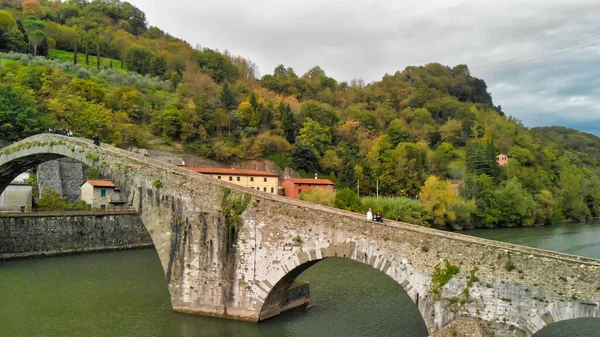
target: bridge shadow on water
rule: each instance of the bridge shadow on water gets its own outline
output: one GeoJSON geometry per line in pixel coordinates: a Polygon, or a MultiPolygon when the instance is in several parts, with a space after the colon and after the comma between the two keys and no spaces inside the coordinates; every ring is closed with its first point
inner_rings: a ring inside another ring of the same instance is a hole
{"type": "Polygon", "coordinates": [[[600,318],[580,318],[578,319],[568,320],[555,323],[548,326],[536,333],[533,337],[596,337],[600,336],[600,318]]]}

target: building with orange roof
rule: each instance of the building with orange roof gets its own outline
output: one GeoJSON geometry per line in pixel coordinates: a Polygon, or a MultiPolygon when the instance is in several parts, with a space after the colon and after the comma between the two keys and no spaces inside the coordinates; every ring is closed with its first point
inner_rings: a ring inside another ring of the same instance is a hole
{"type": "Polygon", "coordinates": [[[291,198],[298,199],[299,195],[304,192],[312,188],[317,188],[329,191],[333,194],[335,192],[334,183],[327,179],[323,179],[299,178],[290,178],[285,180],[282,184],[283,191],[285,196],[291,198]]]}
{"type": "Polygon", "coordinates": [[[502,153],[497,156],[497,162],[499,166],[503,166],[507,164],[509,160],[509,157],[505,154],[502,153]]]}
{"type": "Polygon", "coordinates": [[[216,179],[227,181],[234,184],[272,194],[278,194],[279,188],[279,174],[266,171],[246,169],[230,168],[204,167],[192,166],[182,166],[182,168],[192,171],[207,175],[216,179]]]}
{"type": "Polygon", "coordinates": [[[116,185],[109,180],[103,179],[105,180],[96,179],[98,180],[88,180],[81,185],[81,199],[93,208],[107,209],[111,208],[115,208],[126,203],[121,197],[120,192],[116,185]]]}

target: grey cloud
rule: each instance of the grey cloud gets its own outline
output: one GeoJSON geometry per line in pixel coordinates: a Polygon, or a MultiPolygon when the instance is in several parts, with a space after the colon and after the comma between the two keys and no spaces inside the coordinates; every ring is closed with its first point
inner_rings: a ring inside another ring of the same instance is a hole
{"type": "Polygon", "coordinates": [[[600,19],[600,7],[597,0],[437,0],[403,1],[345,0],[267,1],[217,0],[162,2],[151,0],[132,0],[131,2],[146,12],[150,23],[194,44],[229,51],[249,58],[258,64],[262,74],[270,73],[277,64],[291,65],[299,74],[318,64],[330,75],[341,81],[362,78],[368,82],[380,79],[382,75],[403,69],[407,66],[438,62],[448,65],[468,64],[474,75],[486,80],[496,104],[502,105],[506,113],[515,116],[531,126],[552,123],[586,126],[586,130],[600,133],[600,127],[589,127],[600,124],[600,108],[598,88],[600,46],[531,62],[496,68],[484,66],[599,34],[597,23],[600,19]]]}

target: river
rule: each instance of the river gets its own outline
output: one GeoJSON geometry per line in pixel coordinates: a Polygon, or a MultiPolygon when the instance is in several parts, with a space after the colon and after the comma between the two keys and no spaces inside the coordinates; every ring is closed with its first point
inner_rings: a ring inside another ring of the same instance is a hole
{"type": "MultiPolygon", "coordinates": [[[[174,313],[170,309],[170,299],[158,257],[153,249],[28,260],[0,262],[0,337],[73,337],[77,336],[106,337],[286,337],[361,337],[374,336],[423,337],[428,334],[419,312],[403,290],[389,278],[373,268],[345,259],[330,259],[319,263],[301,275],[301,280],[311,281],[312,303],[308,308],[295,310],[259,324],[241,322],[174,313]]],[[[600,258],[600,223],[562,225],[544,228],[531,228],[478,230],[465,232],[472,235],[586,256],[600,258]]],[[[600,320],[579,320],[552,325],[539,333],[535,337],[559,337],[600,336],[600,320]]]]}

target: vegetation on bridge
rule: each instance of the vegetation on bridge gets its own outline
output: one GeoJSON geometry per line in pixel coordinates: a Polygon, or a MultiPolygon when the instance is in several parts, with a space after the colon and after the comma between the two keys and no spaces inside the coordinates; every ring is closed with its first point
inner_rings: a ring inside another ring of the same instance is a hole
{"type": "Polygon", "coordinates": [[[245,58],[205,48],[195,48],[155,27],[148,27],[144,13],[130,3],[110,0],[54,2],[30,0],[0,1],[0,50],[24,53],[0,54],[0,131],[4,142],[12,142],[53,127],[71,129],[77,136],[90,137],[98,133],[102,140],[120,146],[148,147],[159,142],[202,156],[228,163],[245,160],[270,159],[282,167],[290,166],[308,176],[317,172],[335,181],[337,190],[360,188],[361,195],[374,196],[379,181],[379,194],[387,198],[358,200],[346,192],[341,202],[327,200],[323,202],[358,211],[370,206],[387,217],[439,228],[453,228],[530,226],[564,220],[582,220],[600,216],[600,157],[595,149],[600,145],[599,138],[569,130],[529,130],[514,118],[506,117],[501,107],[495,105],[484,81],[472,76],[466,64],[449,67],[435,63],[386,74],[381,80],[367,85],[361,81],[338,82],[317,65],[302,74],[282,64],[259,79],[255,65],[245,58]],[[510,157],[509,164],[499,168],[495,156],[502,152],[510,157]],[[25,53],[53,56],[58,59],[34,57],[25,53]]]}

